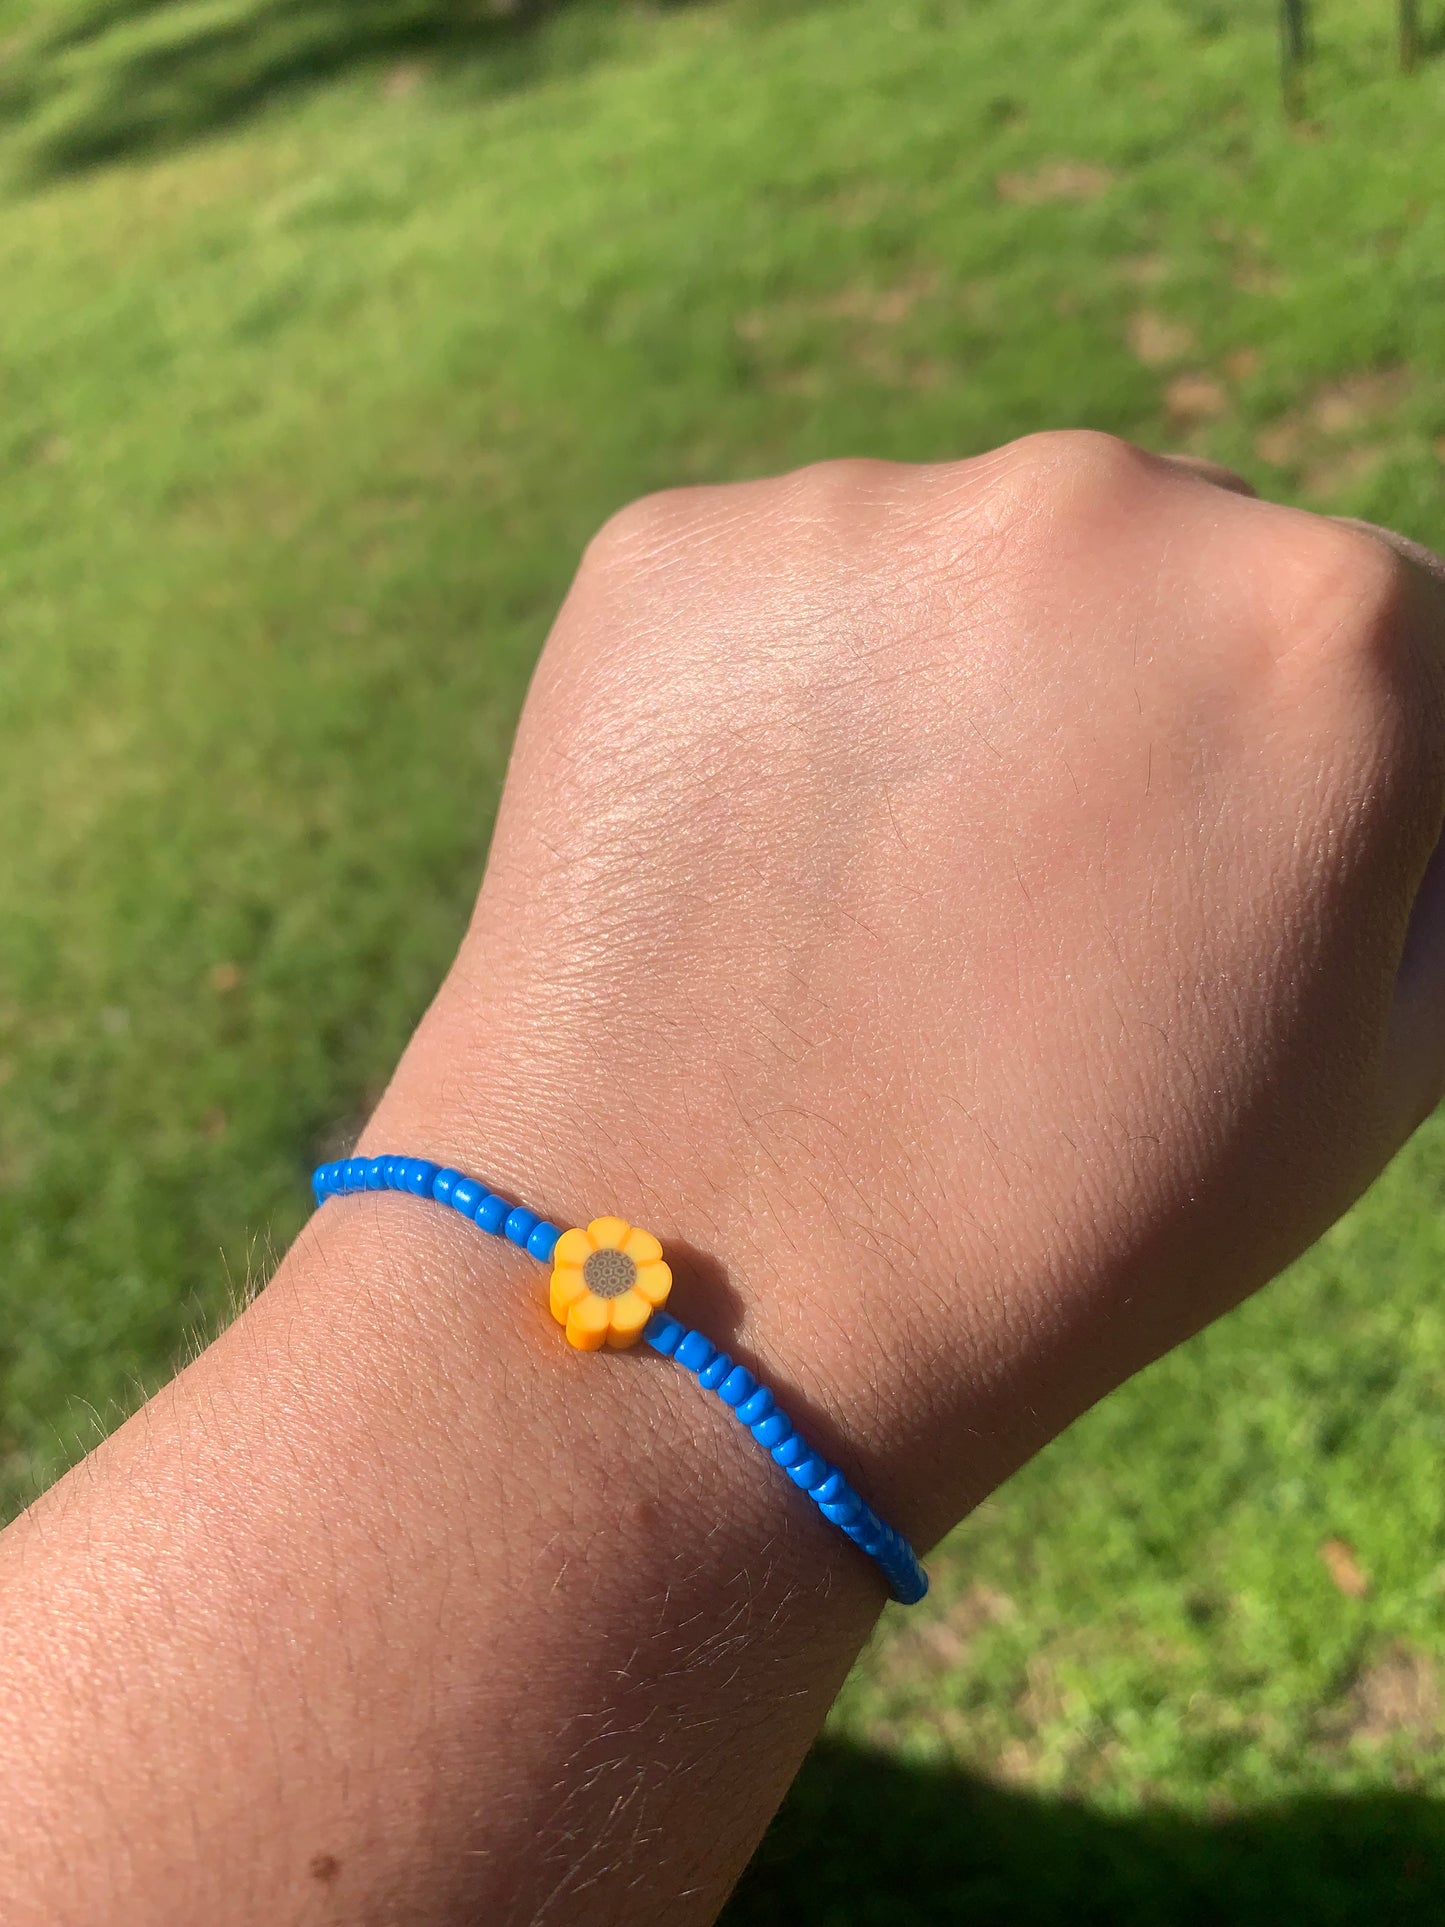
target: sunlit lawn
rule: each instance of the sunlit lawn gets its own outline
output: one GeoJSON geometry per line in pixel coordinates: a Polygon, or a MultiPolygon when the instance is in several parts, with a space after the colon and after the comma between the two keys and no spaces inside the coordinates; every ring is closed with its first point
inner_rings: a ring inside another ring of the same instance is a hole
{"type": "MultiPolygon", "coordinates": [[[[1270,491],[1445,540],[1445,59],[1402,81],[1390,72],[1390,8],[1322,7],[1308,122],[1291,130],[1278,114],[1270,10],[1158,0],[704,6],[656,13],[584,3],[533,26],[438,32],[442,9],[415,4],[395,35],[358,4],[353,42],[322,61],[342,9],[112,5],[117,25],[63,49],[40,44],[101,7],[0,0],[0,471],[0,1469],[11,1509],[116,1416],[268,1266],[306,1211],[305,1172],[365,1111],[463,927],[526,674],[586,535],[619,502],[656,485],[753,473],[848,451],[938,459],[1048,424],[1085,423],[1233,461],[1270,491]],[[194,34],[224,15],[232,29],[196,58],[194,34]]],[[[1445,1902],[1441,1683],[1445,1668],[1445,1135],[1430,1126],[1363,1207],[1273,1292],[1106,1404],[986,1507],[940,1556],[930,1605],[891,1621],[836,1709],[833,1737],[735,1907],[739,1922],[1436,1920],[1445,1902]]]]}

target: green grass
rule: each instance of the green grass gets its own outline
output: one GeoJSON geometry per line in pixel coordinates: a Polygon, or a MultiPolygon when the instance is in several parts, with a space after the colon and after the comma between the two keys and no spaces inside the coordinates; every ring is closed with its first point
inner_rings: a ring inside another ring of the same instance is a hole
{"type": "MultiPolygon", "coordinates": [[[[1390,10],[1321,5],[1308,123],[1282,123],[1269,12],[1231,0],[891,0],[887,6],[722,4],[655,13],[593,3],[513,26],[447,7],[0,2],[0,812],[0,1482],[11,1509],[112,1420],[267,1264],[302,1219],[310,1163],[347,1133],[392,1063],[463,927],[525,678],[584,539],[612,507],[645,489],[855,452],[937,459],[1047,424],[1085,423],[1235,461],[1273,492],[1445,541],[1445,60],[1404,81],[1391,73],[1390,10]]],[[[939,1558],[933,1601],[891,1621],[840,1699],[828,1738],[733,1907],[735,1922],[1437,1920],[1445,1903],[1445,1220],[1439,1123],[1286,1282],[1104,1405],[969,1521],[939,1558]]]]}

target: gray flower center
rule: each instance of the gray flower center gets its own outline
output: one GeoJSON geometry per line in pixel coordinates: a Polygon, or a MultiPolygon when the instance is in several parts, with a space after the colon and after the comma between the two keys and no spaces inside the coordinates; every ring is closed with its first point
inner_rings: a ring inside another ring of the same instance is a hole
{"type": "Polygon", "coordinates": [[[633,1286],[638,1270],[633,1259],[624,1252],[614,1249],[602,1249],[592,1253],[583,1266],[583,1276],[588,1289],[599,1298],[610,1299],[620,1296],[633,1286]]]}

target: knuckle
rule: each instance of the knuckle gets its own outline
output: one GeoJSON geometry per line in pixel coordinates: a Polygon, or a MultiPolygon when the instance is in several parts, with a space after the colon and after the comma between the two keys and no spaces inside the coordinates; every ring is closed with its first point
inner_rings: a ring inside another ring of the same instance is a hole
{"type": "Polygon", "coordinates": [[[1287,672],[1294,695],[1322,708],[1343,763],[1355,774],[1365,816],[1397,825],[1403,814],[1419,814],[1433,842],[1445,789],[1445,699],[1440,646],[1441,609],[1436,586],[1385,539],[1362,527],[1299,513],[1272,539],[1266,560],[1271,580],[1277,659],[1287,672]]]}
{"type": "Polygon", "coordinates": [[[1114,536],[1161,486],[1159,462],[1127,441],[1104,432],[1078,429],[1041,431],[1022,438],[1000,449],[992,487],[992,516],[1012,547],[1043,557],[1058,557],[1114,536]]]}
{"type": "Polygon", "coordinates": [[[1390,544],[1366,530],[1302,512],[1276,524],[1262,565],[1280,634],[1281,654],[1318,662],[1345,660],[1403,676],[1410,673],[1413,653],[1409,645],[1415,571],[1390,544]]]}
{"type": "Polygon", "coordinates": [[[1088,429],[1041,430],[1007,445],[1011,471],[1038,491],[1048,491],[1065,501],[1092,502],[1137,489],[1143,481],[1157,479],[1157,461],[1138,447],[1107,432],[1088,429]]]}
{"type": "Polygon", "coordinates": [[[766,497],[767,506],[800,546],[820,561],[869,552],[875,538],[891,529],[896,512],[909,496],[918,471],[889,461],[864,457],[841,457],[813,463],[783,476],[766,497]]]}
{"type": "Polygon", "coordinates": [[[819,461],[795,470],[789,479],[797,492],[824,507],[834,505],[845,507],[857,499],[871,500],[894,490],[901,471],[899,465],[882,459],[867,457],[837,457],[819,461]]]}
{"type": "Polygon", "coordinates": [[[684,518],[683,502],[688,490],[662,490],[633,500],[611,514],[586,545],[580,569],[587,574],[626,572],[639,567],[674,539],[684,518]]]}

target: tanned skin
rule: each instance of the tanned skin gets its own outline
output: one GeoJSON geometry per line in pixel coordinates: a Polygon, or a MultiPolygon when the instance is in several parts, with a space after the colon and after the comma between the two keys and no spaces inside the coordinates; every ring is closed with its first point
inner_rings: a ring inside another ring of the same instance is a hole
{"type": "MultiPolygon", "coordinates": [[[[1445,1076],[1445,917],[1431,862],[1445,816],[1445,594],[1435,560],[1390,536],[1254,500],[1234,479],[1089,434],[1053,433],[945,466],[834,463],[773,480],[657,496],[624,511],[593,543],[537,667],[472,928],[359,1146],[453,1162],[565,1225],[614,1211],[657,1232],[676,1262],[673,1308],[758,1369],[817,1443],[922,1550],[1098,1396],[1262,1284],[1347,1207],[1440,1097],[1445,1076]]],[[[371,1194],[324,1207],[256,1302],[209,1350],[0,1537],[0,1915],[9,1927],[704,1923],[714,1919],[884,1603],[879,1577],[686,1376],[645,1351],[584,1357],[560,1341],[535,1264],[411,1198],[371,1194]]]]}

